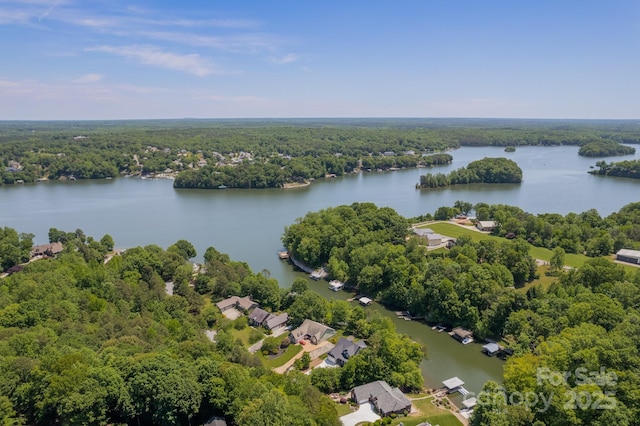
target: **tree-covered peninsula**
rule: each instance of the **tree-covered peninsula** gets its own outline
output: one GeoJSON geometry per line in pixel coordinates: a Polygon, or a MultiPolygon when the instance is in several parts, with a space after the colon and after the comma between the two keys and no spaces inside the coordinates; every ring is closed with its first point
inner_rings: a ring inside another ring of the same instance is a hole
{"type": "Polygon", "coordinates": [[[640,179],[640,160],[626,160],[628,161],[606,163],[605,161],[598,161],[595,165],[596,169],[588,171],[588,173],[596,175],[605,176],[626,177],[624,178],[640,179]]]}
{"type": "MultiPolygon", "coordinates": [[[[292,254],[314,266],[325,265],[331,276],[344,281],[357,292],[375,299],[393,309],[409,310],[413,316],[425,316],[428,321],[469,328],[479,338],[491,337],[510,347],[516,353],[505,363],[503,387],[488,382],[471,419],[473,425],[593,424],[638,424],[640,418],[640,351],[635,337],[640,333],[640,269],[627,272],[623,267],[604,257],[584,258],[581,267],[564,268],[564,250],[556,245],[548,267],[531,256],[532,244],[526,240],[539,232],[542,239],[570,246],[589,236],[595,247],[605,240],[611,243],[624,233],[624,248],[640,244],[640,207],[631,204],[604,220],[591,211],[580,214],[532,216],[507,206],[476,205],[478,214],[494,220],[498,226],[497,236],[510,227],[526,235],[512,238],[497,238],[469,230],[476,237],[461,235],[451,249],[429,250],[426,240],[410,232],[407,220],[390,209],[356,203],[309,213],[284,230],[283,242],[292,254]],[[519,396],[538,395],[525,404],[519,396]],[[574,239],[575,243],[565,244],[564,239],[574,239]],[[603,374],[615,380],[604,380],[603,374]],[[540,395],[550,402],[547,406],[540,395]]],[[[582,247],[591,246],[591,242],[581,243],[582,247]]],[[[603,255],[595,250],[594,257],[603,255]]]]}
{"type": "Polygon", "coordinates": [[[609,141],[600,141],[596,142],[591,142],[580,147],[578,153],[579,155],[587,157],[601,157],[612,156],[631,155],[635,154],[635,148],[624,145],[620,143],[609,141]]]}
{"type": "Polygon", "coordinates": [[[420,182],[415,186],[418,188],[438,188],[452,185],[478,183],[521,183],[523,173],[517,163],[512,160],[504,158],[484,158],[484,159],[473,161],[466,166],[446,174],[441,173],[421,175],[420,182]]]}

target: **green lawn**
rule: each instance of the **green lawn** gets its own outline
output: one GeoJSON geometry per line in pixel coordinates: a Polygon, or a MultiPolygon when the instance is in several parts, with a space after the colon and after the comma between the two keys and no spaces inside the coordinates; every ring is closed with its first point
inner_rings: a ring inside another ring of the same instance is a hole
{"type": "MultiPolygon", "coordinates": [[[[249,336],[252,330],[258,330],[251,327],[246,327],[242,330],[238,330],[233,327],[232,326],[229,330],[229,331],[234,337],[238,339],[242,342],[243,346],[248,347],[252,345],[249,341],[249,336]]],[[[262,332],[263,336],[264,338],[264,332],[263,334],[262,332]]]]}
{"type": "Polygon", "coordinates": [[[349,403],[345,404],[335,403],[335,406],[339,417],[352,413],[351,407],[349,403]]]}
{"type": "Polygon", "coordinates": [[[436,407],[432,402],[433,397],[416,400],[411,401],[415,409],[416,409],[420,412],[410,416],[397,418],[392,423],[393,426],[402,423],[406,426],[414,426],[426,421],[429,421],[432,425],[449,426],[461,426],[462,424],[453,414],[444,409],[436,407]]]}
{"type": "Polygon", "coordinates": [[[288,346],[286,351],[280,356],[272,359],[267,359],[259,350],[258,354],[264,366],[271,369],[279,367],[283,365],[294,357],[298,353],[303,350],[302,346],[292,344],[288,346]]]}
{"type": "MultiPolygon", "coordinates": [[[[470,237],[472,241],[477,242],[486,239],[493,239],[502,242],[507,240],[504,238],[490,235],[450,223],[442,222],[438,222],[422,226],[431,229],[436,233],[455,238],[465,235],[470,237]]],[[[565,256],[565,265],[576,268],[581,266],[590,258],[586,256],[582,255],[567,253],[565,256]]],[[[531,245],[529,253],[533,258],[548,261],[551,259],[552,251],[546,248],[538,247],[531,245]]]]}

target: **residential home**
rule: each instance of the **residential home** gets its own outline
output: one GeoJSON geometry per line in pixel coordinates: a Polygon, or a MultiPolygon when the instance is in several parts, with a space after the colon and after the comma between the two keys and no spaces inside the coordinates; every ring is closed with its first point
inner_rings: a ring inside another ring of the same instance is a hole
{"type": "Polygon", "coordinates": [[[63,251],[64,247],[61,242],[54,242],[54,243],[42,245],[38,245],[33,247],[31,253],[31,257],[40,256],[55,256],[63,251]]]}
{"type": "Polygon", "coordinates": [[[256,326],[264,326],[269,318],[274,316],[272,314],[258,307],[257,307],[249,314],[248,319],[250,324],[256,326]]]}
{"type": "Polygon", "coordinates": [[[368,402],[372,403],[376,411],[383,417],[389,416],[394,413],[399,414],[407,413],[411,411],[412,404],[408,399],[398,388],[394,388],[384,381],[377,381],[355,387],[351,392],[352,399],[358,404],[363,404],[368,402]]]}
{"type": "Polygon", "coordinates": [[[365,342],[361,340],[357,342],[354,342],[343,337],[336,343],[336,345],[332,350],[328,352],[328,360],[340,366],[342,366],[346,363],[349,358],[355,355],[362,349],[366,348],[367,346],[365,342]]]}
{"type": "Polygon", "coordinates": [[[287,324],[289,318],[287,313],[283,313],[274,317],[272,314],[271,318],[267,319],[265,327],[272,332],[279,329],[283,327],[287,324]]]}
{"type": "Polygon", "coordinates": [[[494,230],[496,226],[496,222],[494,221],[478,221],[476,224],[476,228],[482,231],[485,231],[490,232],[494,230]]]}
{"type": "Polygon", "coordinates": [[[290,332],[290,338],[292,343],[297,343],[302,340],[308,340],[313,344],[317,344],[335,335],[336,331],[332,328],[320,323],[307,319],[298,327],[290,332]]]}
{"type": "Polygon", "coordinates": [[[222,313],[232,308],[236,308],[243,311],[249,311],[257,307],[258,303],[251,300],[249,296],[241,297],[236,296],[232,296],[215,304],[222,313]]]}

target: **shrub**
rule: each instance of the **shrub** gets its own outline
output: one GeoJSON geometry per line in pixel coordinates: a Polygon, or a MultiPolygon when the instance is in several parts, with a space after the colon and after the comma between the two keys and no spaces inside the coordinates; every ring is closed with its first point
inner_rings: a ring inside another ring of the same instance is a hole
{"type": "Polygon", "coordinates": [[[239,316],[233,323],[233,327],[237,330],[242,330],[248,326],[248,320],[246,316],[239,316]]]}
{"type": "Polygon", "coordinates": [[[267,337],[264,341],[262,347],[262,349],[263,353],[272,354],[277,354],[280,343],[278,339],[274,337],[267,337]]]}
{"type": "Polygon", "coordinates": [[[257,330],[252,328],[249,334],[249,335],[248,339],[250,344],[253,344],[258,342],[258,341],[262,339],[263,335],[260,331],[257,330]]]}
{"type": "Polygon", "coordinates": [[[290,340],[287,336],[286,338],[284,338],[280,344],[280,346],[282,349],[286,349],[290,344],[290,340]]]}

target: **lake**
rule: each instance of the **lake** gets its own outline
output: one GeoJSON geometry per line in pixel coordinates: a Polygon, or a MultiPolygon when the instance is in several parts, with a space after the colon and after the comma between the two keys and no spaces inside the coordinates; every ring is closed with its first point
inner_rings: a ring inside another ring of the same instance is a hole
{"type": "MultiPolygon", "coordinates": [[[[174,190],[171,180],[142,180],[135,177],[101,181],[46,182],[29,185],[0,186],[0,225],[35,234],[35,244],[46,243],[49,228],[53,227],[67,231],[79,229],[98,239],[108,232],[120,248],[151,244],[165,247],[182,238],[194,244],[200,257],[210,245],[234,259],[248,262],[255,272],[266,270],[286,288],[300,274],[276,256],[284,228],[308,212],[355,202],[369,202],[393,208],[404,216],[411,217],[434,212],[439,206],[451,206],[458,200],[479,203],[516,205],[531,213],[579,213],[594,207],[603,217],[632,202],[640,201],[640,180],[594,176],[586,173],[598,159],[578,157],[577,147],[519,147],[511,154],[498,147],[462,148],[451,152],[454,159],[450,165],[429,169],[412,169],[379,173],[365,173],[318,181],[307,187],[290,189],[246,190],[174,190]],[[517,185],[465,185],[439,189],[417,190],[415,185],[424,173],[446,173],[483,157],[505,157],[516,161],[523,171],[524,183],[517,185]]],[[[469,390],[477,392],[487,379],[501,380],[501,361],[481,355],[479,345],[462,346],[444,333],[437,333],[420,323],[397,320],[394,314],[375,305],[368,308],[392,317],[400,331],[427,345],[430,359],[422,364],[428,385],[437,386],[441,380],[457,375],[467,382],[469,390]]],[[[310,286],[328,297],[347,297],[346,293],[330,293],[323,281],[310,286]]],[[[628,156],[607,158],[607,162],[640,159],[640,153],[628,156]]]]}

